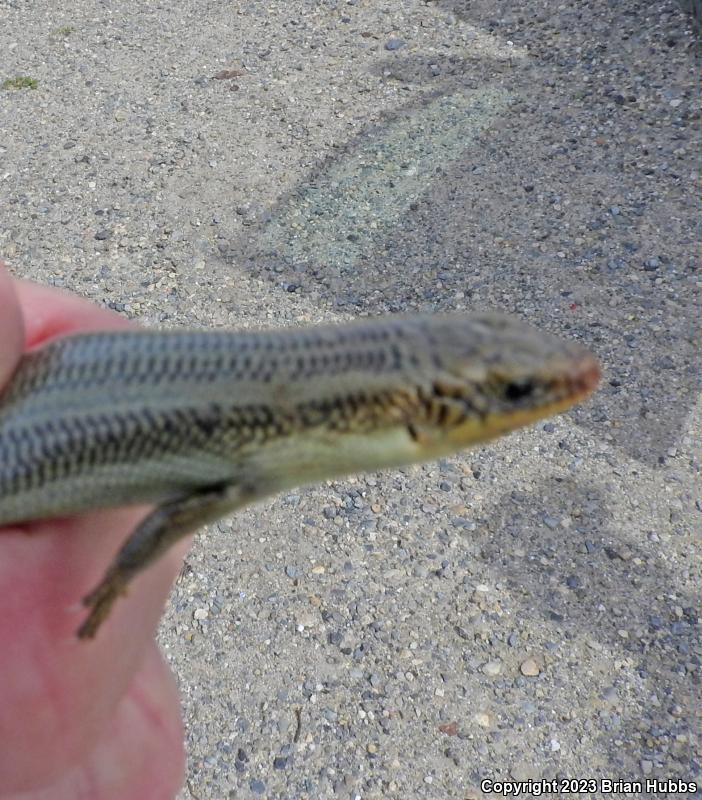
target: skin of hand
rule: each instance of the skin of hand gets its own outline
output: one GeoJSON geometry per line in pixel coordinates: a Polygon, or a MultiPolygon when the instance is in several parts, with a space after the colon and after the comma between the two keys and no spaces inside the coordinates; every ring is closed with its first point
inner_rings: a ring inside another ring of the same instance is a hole
{"type": "MultiPolygon", "coordinates": [[[[130,588],[129,596],[120,601],[93,641],[79,641],[74,633],[86,614],[80,599],[95,586],[116,551],[148,509],[141,507],[87,513],[75,518],[26,523],[0,528],[0,800],[172,800],[182,783],[185,761],[179,699],[175,682],[153,639],[167,593],[179,569],[186,544],[165,556],[130,588]]],[[[22,352],[45,340],[77,330],[125,328],[130,322],[65,292],[10,278],[0,261],[0,388],[7,383],[22,352]]]]}

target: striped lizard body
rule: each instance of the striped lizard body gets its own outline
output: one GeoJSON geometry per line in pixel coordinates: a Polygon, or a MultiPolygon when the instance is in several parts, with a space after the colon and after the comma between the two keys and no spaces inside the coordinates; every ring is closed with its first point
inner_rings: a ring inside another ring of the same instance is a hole
{"type": "Polygon", "coordinates": [[[600,381],[597,360],[580,345],[542,333],[513,317],[493,312],[464,315],[389,317],[335,325],[256,332],[180,331],[137,331],[76,334],[53,340],[26,354],[0,398],[0,524],[72,514],[92,509],[147,502],[157,506],[125,542],[99,586],[84,600],[91,611],[78,635],[91,638],[131,579],[189,531],[259,499],[293,487],[361,471],[370,471],[434,459],[495,437],[565,409],[587,396],[600,381]]]}

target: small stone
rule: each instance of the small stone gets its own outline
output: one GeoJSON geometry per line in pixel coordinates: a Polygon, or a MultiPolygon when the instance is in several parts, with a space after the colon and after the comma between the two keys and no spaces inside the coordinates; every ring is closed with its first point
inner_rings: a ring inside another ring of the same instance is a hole
{"type": "Polygon", "coordinates": [[[438,730],[442,733],[449,736],[456,736],[458,733],[458,724],[455,720],[451,722],[438,725],[438,730]]]}
{"type": "Polygon", "coordinates": [[[296,623],[298,627],[298,630],[302,629],[315,627],[318,622],[318,614],[312,610],[304,610],[296,616],[296,623]]]}
{"type": "Polygon", "coordinates": [[[648,775],[652,772],[653,766],[653,762],[646,759],[641,759],[640,766],[642,771],[644,775],[648,775]]]}
{"type": "Polygon", "coordinates": [[[476,723],[480,726],[484,728],[489,728],[491,724],[491,719],[488,713],[480,712],[475,714],[474,719],[476,723]]]}
{"type": "Polygon", "coordinates": [[[522,674],[527,677],[535,677],[539,675],[541,670],[538,664],[535,659],[529,658],[524,661],[520,666],[520,670],[522,674]]]}
{"type": "Polygon", "coordinates": [[[254,794],[261,795],[265,792],[266,786],[264,782],[260,780],[256,779],[252,779],[249,784],[251,790],[254,794]]]}
{"type": "Polygon", "coordinates": [[[502,669],[502,663],[498,660],[491,660],[484,664],[482,668],[482,672],[487,675],[491,676],[495,676],[499,675],[502,669]]]}
{"type": "Polygon", "coordinates": [[[193,616],[195,620],[202,620],[207,619],[209,613],[206,608],[199,608],[194,611],[193,616]]]}
{"type": "Polygon", "coordinates": [[[617,693],[616,689],[612,686],[605,689],[602,693],[602,699],[608,702],[614,703],[617,699],[617,693]]]}
{"type": "Polygon", "coordinates": [[[246,71],[241,69],[223,69],[211,77],[217,80],[228,80],[233,78],[242,76],[246,75],[246,71]]]}
{"type": "Polygon", "coordinates": [[[397,38],[390,38],[385,44],[385,49],[389,51],[393,51],[397,50],[401,48],[406,44],[404,40],[397,38]]]}
{"type": "Polygon", "coordinates": [[[291,565],[287,565],[285,568],[285,573],[289,578],[294,579],[301,577],[301,572],[299,568],[295,566],[291,565]]]}

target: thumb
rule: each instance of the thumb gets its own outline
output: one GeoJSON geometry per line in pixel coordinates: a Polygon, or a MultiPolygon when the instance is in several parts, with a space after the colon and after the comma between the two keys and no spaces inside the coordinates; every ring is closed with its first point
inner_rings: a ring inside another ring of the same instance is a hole
{"type": "Polygon", "coordinates": [[[13,372],[24,348],[24,327],[18,299],[13,286],[13,280],[8,272],[4,263],[0,259],[0,388],[6,384],[13,372]]]}

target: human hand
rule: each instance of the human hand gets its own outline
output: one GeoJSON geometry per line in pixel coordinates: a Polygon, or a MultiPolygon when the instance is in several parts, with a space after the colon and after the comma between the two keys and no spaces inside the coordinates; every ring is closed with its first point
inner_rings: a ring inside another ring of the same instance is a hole
{"type": "MultiPolygon", "coordinates": [[[[185,546],[175,547],[130,588],[129,596],[118,604],[93,641],[78,641],[75,633],[86,612],[79,600],[98,582],[110,560],[147,510],[142,507],[87,513],[75,518],[32,522],[0,529],[0,800],[172,800],[183,780],[184,754],[178,695],[173,677],[161,657],[153,637],[168,589],[177,573],[185,546]]],[[[128,321],[67,293],[10,278],[0,261],[0,388],[8,381],[22,351],[52,337],[79,330],[125,328],[128,321]]]]}

